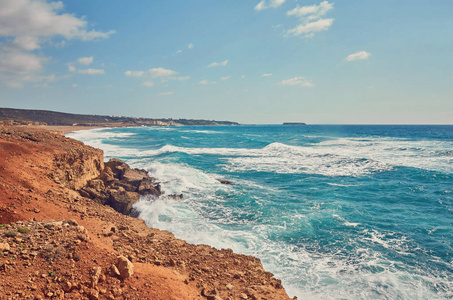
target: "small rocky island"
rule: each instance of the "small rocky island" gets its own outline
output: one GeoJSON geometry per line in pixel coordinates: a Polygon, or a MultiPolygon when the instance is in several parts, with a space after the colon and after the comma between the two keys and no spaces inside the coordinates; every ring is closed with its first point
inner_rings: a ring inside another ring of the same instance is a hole
{"type": "Polygon", "coordinates": [[[300,122],[284,122],[283,125],[307,125],[306,123],[300,122]]]}

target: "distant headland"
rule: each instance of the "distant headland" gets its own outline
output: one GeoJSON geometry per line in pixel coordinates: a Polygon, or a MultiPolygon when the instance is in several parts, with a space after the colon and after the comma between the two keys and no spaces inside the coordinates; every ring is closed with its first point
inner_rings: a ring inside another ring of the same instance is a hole
{"type": "MultiPolygon", "coordinates": [[[[202,120],[184,119],[176,119],[166,118],[162,119],[142,118],[119,116],[96,115],[74,114],[43,110],[33,110],[4,108],[0,108],[0,121],[13,120],[20,123],[24,122],[32,122],[55,126],[78,126],[101,127],[141,126],[170,126],[193,125],[239,125],[239,123],[227,121],[202,120]]],[[[6,124],[10,125],[14,124],[6,124]]]]}
{"type": "Polygon", "coordinates": [[[300,122],[284,122],[283,125],[307,125],[306,123],[300,122]]]}

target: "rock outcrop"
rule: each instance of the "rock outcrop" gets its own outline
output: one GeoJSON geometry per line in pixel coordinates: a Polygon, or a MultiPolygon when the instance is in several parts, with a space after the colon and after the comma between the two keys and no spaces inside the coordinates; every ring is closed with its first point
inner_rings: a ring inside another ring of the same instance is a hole
{"type": "Polygon", "coordinates": [[[161,195],[160,186],[154,178],[150,177],[145,170],[136,169],[132,169],[125,163],[118,159],[112,159],[106,163],[104,168],[97,178],[87,181],[86,186],[82,187],[79,191],[82,196],[90,198],[99,203],[110,206],[120,213],[128,215],[132,212],[132,206],[144,195],[150,195],[157,198],[161,195]]]}
{"type": "Polygon", "coordinates": [[[56,182],[60,183],[69,188],[77,190],[87,185],[89,181],[99,176],[104,168],[103,155],[103,150],[88,147],[86,148],[75,148],[68,151],[69,152],[58,153],[54,155],[54,161],[57,171],[53,174],[53,178],[56,182]]]}
{"type": "MultiPolygon", "coordinates": [[[[82,196],[63,180],[55,181],[53,176],[62,170],[55,162],[54,155],[73,151],[80,148],[90,152],[90,148],[76,141],[51,132],[26,128],[6,128],[0,127],[0,299],[149,299],[153,300],[168,299],[260,299],[285,300],[289,299],[280,281],[264,270],[259,259],[249,256],[237,254],[229,249],[217,249],[204,245],[194,245],[175,238],[170,232],[147,227],[143,220],[118,213],[112,208],[82,196]],[[118,256],[122,256],[128,260],[122,274],[118,256]]],[[[143,190],[151,190],[140,182],[141,171],[115,173],[113,169],[131,170],[118,162],[114,162],[115,166],[104,167],[98,176],[87,181],[86,186],[98,191],[125,176],[127,184],[143,190]]],[[[118,191],[141,194],[136,191],[127,191],[125,186],[119,186],[118,191]]],[[[152,186],[156,189],[156,183],[152,182],[152,186]]]]}

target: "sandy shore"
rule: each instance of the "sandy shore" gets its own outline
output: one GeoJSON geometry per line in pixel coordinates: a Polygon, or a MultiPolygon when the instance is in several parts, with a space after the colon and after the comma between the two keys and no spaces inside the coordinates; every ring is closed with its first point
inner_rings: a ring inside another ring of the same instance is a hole
{"type": "Polygon", "coordinates": [[[62,126],[42,125],[38,125],[34,126],[29,126],[27,127],[39,128],[51,131],[58,132],[65,134],[77,131],[86,130],[96,129],[101,128],[122,127],[127,127],[129,126],[120,125],[122,126],[117,125],[101,126],[62,126]]]}

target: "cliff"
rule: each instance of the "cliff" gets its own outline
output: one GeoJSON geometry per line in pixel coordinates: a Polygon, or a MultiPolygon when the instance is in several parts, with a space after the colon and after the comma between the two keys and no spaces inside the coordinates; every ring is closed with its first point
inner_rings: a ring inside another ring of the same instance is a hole
{"type": "Polygon", "coordinates": [[[112,169],[118,162],[110,163],[111,174],[103,163],[102,152],[56,133],[35,129],[11,127],[0,127],[0,225],[0,262],[0,299],[211,299],[289,299],[280,282],[270,273],[265,271],[257,258],[233,253],[229,248],[220,250],[204,245],[193,245],[175,238],[171,233],[147,227],[143,221],[117,212],[89,193],[89,197],[82,196],[79,192],[100,183],[113,182],[120,192],[140,186],[143,180],[149,183],[149,192],[157,185],[149,178],[143,177],[135,181],[140,171],[124,168],[132,171],[125,176],[126,172],[116,176],[112,169]],[[130,183],[122,181],[114,176],[126,178],[130,183]]]}

